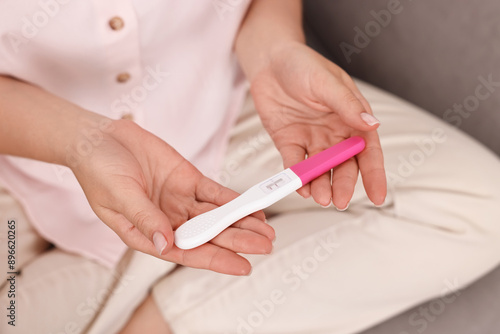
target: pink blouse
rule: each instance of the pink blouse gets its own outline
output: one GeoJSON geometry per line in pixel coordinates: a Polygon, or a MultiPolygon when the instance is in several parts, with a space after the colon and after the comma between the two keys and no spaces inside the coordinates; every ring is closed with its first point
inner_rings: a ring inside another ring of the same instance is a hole
{"type": "MultiPolygon", "coordinates": [[[[84,108],[115,119],[126,118],[133,120],[171,145],[205,174],[211,176],[217,174],[224,152],[229,130],[241,105],[245,88],[245,82],[232,50],[236,33],[250,0],[217,0],[195,1],[173,0],[91,0],[81,1],[59,0],[0,1],[0,74],[9,75],[41,87],[84,108]]],[[[115,265],[127,248],[116,234],[97,218],[91,209],[76,179],[68,168],[27,159],[0,155],[0,183],[13,193],[23,205],[29,218],[42,236],[60,248],[94,259],[108,266],[115,265]]]]}

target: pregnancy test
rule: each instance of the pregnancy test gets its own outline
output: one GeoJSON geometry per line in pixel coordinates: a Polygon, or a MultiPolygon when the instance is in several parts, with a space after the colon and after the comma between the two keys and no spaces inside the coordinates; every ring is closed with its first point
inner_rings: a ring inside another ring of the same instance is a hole
{"type": "Polygon", "coordinates": [[[364,140],[360,137],[356,136],[343,141],[309,158],[304,160],[253,186],[233,200],[217,208],[192,218],[178,228],[175,232],[175,245],[182,249],[191,249],[210,241],[225,229],[237,221],[259,210],[266,208],[300,188],[316,178],[361,152],[365,146],[364,140]]]}

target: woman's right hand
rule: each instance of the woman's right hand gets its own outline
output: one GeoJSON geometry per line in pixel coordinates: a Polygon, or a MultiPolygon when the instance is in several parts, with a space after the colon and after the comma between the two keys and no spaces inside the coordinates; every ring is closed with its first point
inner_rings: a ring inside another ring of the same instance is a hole
{"type": "Polygon", "coordinates": [[[92,208],[99,218],[118,234],[129,247],[165,260],[192,267],[207,269],[225,274],[240,275],[248,274],[251,269],[250,262],[236,253],[257,254],[271,253],[274,230],[265,221],[264,213],[260,212],[245,218],[234,224],[208,243],[190,250],[182,250],[174,245],[173,231],[189,219],[204,212],[215,208],[235,198],[238,194],[204,176],[189,162],[170,146],[157,137],[130,121],[118,120],[111,123],[110,131],[104,131],[98,143],[89,154],[74,161],[70,166],[83,189],[92,208]]]}

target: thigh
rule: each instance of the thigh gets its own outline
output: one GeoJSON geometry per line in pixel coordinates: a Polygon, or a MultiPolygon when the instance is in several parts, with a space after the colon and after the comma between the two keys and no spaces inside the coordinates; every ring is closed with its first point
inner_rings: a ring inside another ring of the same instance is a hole
{"type": "Polygon", "coordinates": [[[129,250],[119,265],[114,285],[110,293],[98,315],[89,326],[85,333],[90,334],[99,334],[116,333],[125,326],[136,309],[140,306],[150,293],[151,288],[157,280],[175,269],[177,265],[174,263],[168,262],[141,252],[129,250]]]}
{"type": "MultiPolygon", "coordinates": [[[[189,268],[181,268],[158,283],[153,290],[154,299],[175,333],[352,333],[364,329],[420,302],[448,293],[453,295],[442,300],[450,302],[458,296],[457,290],[473,281],[497,265],[500,260],[500,206],[500,178],[496,172],[500,167],[498,158],[461,132],[416,107],[360,81],[360,89],[370,102],[381,123],[380,133],[388,176],[389,194],[385,204],[377,209],[369,203],[359,181],[349,210],[343,212],[322,208],[297,196],[291,196],[278,203],[267,211],[275,215],[268,221],[275,227],[277,234],[274,251],[270,256],[249,256],[254,268],[250,277],[231,277],[189,268]]],[[[250,103],[248,108],[235,129],[225,170],[226,183],[239,192],[281,169],[280,157],[263,131],[250,103]]]]}
{"type": "Polygon", "coordinates": [[[0,326],[0,333],[81,333],[98,312],[112,290],[118,275],[112,270],[76,254],[71,254],[52,247],[33,227],[28,216],[20,203],[7,191],[0,187],[1,251],[0,249],[2,274],[8,273],[0,286],[0,300],[2,319],[0,326]]]}
{"type": "MultiPolygon", "coordinates": [[[[0,241],[2,246],[0,250],[0,268],[2,276],[8,272],[16,272],[21,270],[27,264],[50,247],[50,243],[43,239],[30,223],[30,221],[18,200],[16,200],[0,183],[0,241]],[[11,255],[9,263],[9,255],[11,255]]],[[[5,280],[1,280],[0,287],[5,284],[5,280]]]]}
{"type": "Polygon", "coordinates": [[[0,186],[0,232],[1,247],[0,251],[2,275],[9,273],[0,283],[0,300],[2,319],[0,323],[0,333],[116,333],[126,322],[128,318],[147,295],[154,281],[175,267],[175,265],[141,253],[129,250],[116,268],[111,269],[79,255],[66,252],[57,248],[53,248],[32,226],[29,217],[18,200],[0,186]],[[14,262],[8,262],[8,252],[13,249],[14,262]],[[12,312],[7,307],[12,300],[15,304],[12,312]],[[11,313],[14,326],[8,324],[11,313]]]}
{"type": "Polygon", "coordinates": [[[1,290],[0,302],[2,306],[15,299],[16,317],[15,327],[8,325],[4,320],[0,325],[1,333],[78,333],[82,332],[102,307],[111,291],[117,276],[113,271],[83,257],[65,252],[57,248],[53,248],[37,257],[24,267],[19,275],[15,279],[15,298],[8,298],[8,285],[1,290]]]}

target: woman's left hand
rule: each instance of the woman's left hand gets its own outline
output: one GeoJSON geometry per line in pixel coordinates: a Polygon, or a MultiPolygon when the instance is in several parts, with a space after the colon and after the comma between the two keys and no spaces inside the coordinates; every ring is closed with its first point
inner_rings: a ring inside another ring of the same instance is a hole
{"type": "Polygon", "coordinates": [[[312,195],[317,203],[327,207],[333,199],[333,204],[339,209],[346,209],[353,194],[360,169],[367,195],[374,204],[380,205],[384,202],[386,194],[386,179],[381,148],[377,131],[379,124],[368,103],[362,95],[349,75],[340,68],[302,43],[292,42],[274,49],[266,65],[251,78],[251,92],[258,112],[266,129],[283,157],[285,169],[301,161],[307,156],[311,156],[351,136],[362,136],[367,143],[364,151],[334,169],[333,174],[327,173],[301,188],[298,192],[305,197],[312,195]]]}

